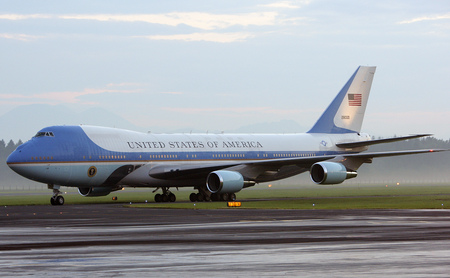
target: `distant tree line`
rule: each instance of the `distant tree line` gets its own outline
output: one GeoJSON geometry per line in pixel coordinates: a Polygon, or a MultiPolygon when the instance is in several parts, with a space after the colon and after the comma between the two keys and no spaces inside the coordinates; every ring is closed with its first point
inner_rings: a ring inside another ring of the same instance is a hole
{"type": "MultiPolygon", "coordinates": [[[[375,181],[373,182],[393,181],[423,184],[429,182],[430,184],[435,183],[450,183],[450,171],[446,170],[450,168],[450,151],[431,154],[423,154],[400,156],[381,158],[374,158],[372,164],[362,165],[358,172],[358,177],[354,182],[375,181]]],[[[384,144],[373,145],[369,148],[369,152],[408,150],[415,149],[450,149],[450,140],[443,140],[432,137],[424,137],[426,138],[415,139],[384,144]]]]}
{"type": "Polygon", "coordinates": [[[20,140],[16,143],[12,140],[10,140],[7,144],[4,140],[0,140],[0,187],[3,185],[8,184],[17,179],[16,174],[12,172],[6,164],[6,160],[9,155],[19,146],[24,143],[20,140]]]}
{"type": "Polygon", "coordinates": [[[22,144],[24,143],[20,140],[16,143],[12,140],[9,141],[7,145],[4,140],[0,140],[0,157],[2,161],[6,161],[7,156],[13,152],[16,148],[22,144]]]}
{"type": "Polygon", "coordinates": [[[405,141],[401,141],[385,144],[381,144],[370,147],[371,151],[381,151],[396,150],[419,149],[450,149],[450,140],[437,139],[433,137],[424,137],[426,138],[414,139],[405,141]]]}

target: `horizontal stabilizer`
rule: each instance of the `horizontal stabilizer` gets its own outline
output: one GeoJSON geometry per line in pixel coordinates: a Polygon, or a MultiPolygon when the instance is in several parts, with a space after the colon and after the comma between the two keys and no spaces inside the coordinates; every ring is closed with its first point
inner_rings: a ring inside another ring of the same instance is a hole
{"type": "Polygon", "coordinates": [[[342,148],[354,148],[368,146],[377,144],[388,143],[399,141],[429,136],[433,135],[431,134],[416,134],[418,135],[413,135],[398,137],[389,138],[372,140],[366,141],[359,141],[351,142],[337,143],[336,146],[342,148]]]}

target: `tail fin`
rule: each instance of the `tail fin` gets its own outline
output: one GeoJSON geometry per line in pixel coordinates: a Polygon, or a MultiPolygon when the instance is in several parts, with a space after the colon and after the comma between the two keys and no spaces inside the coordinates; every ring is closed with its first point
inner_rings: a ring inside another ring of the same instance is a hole
{"type": "Polygon", "coordinates": [[[361,128],[367,103],[373,78],[376,67],[372,67],[360,66],[351,77],[313,127],[307,133],[359,133],[361,128]]]}

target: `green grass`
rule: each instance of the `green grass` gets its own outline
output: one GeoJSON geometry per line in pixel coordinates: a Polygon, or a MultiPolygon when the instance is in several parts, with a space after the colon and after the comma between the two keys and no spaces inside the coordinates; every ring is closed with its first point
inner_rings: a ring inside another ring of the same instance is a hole
{"type": "MultiPolygon", "coordinates": [[[[243,201],[240,208],[228,208],[231,209],[437,209],[450,208],[450,195],[433,195],[431,196],[391,196],[369,197],[343,197],[311,198],[306,198],[278,200],[248,201],[243,201]]],[[[227,208],[226,203],[176,203],[172,204],[162,203],[155,203],[127,205],[128,207],[151,208],[167,208],[190,209],[220,209],[227,208]]]]}
{"type": "MultiPolygon", "coordinates": [[[[273,187],[269,188],[261,186],[244,190],[237,194],[238,200],[243,202],[241,208],[229,208],[232,209],[344,209],[433,209],[450,208],[450,185],[431,186],[419,185],[410,186],[406,185],[392,185],[387,187],[383,185],[362,186],[348,185],[336,185],[334,186],[298,186],[298,188],[281,189],[273,187]]],[[[227,204],[223,202],[212,202],[194,203],[188,202],[189,194],[194,191],[185,189],[173,192],[177,195],[177,203],[154,203],[153,198],[154,194],[149,190],[128,189],[124,191],[114,192],[107,196],[101,197],[83,197],[73,192],[64,195],[66,201],[66,205],[75,204],[102,203],[120,203],[124,205],[134,207],[157,208],[204,209],[216,209],[227,208],[227,204]],[[112,196],[118,196],[117,202],[112,200],[112,196]]],[[[4,206],[21,205],[50,205],[51,190],[46,193],[40,192],[0,192],[0,205],[4,206]]]]}

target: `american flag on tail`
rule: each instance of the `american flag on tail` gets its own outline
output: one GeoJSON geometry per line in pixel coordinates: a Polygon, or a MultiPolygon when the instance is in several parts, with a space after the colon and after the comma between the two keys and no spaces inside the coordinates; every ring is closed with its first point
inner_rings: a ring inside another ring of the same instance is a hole
{"type": "Polygon", "coordinates": [[[350,106],[361,106],[362,104],[362,94],[348,94],[349,107],[350,106]]]}

